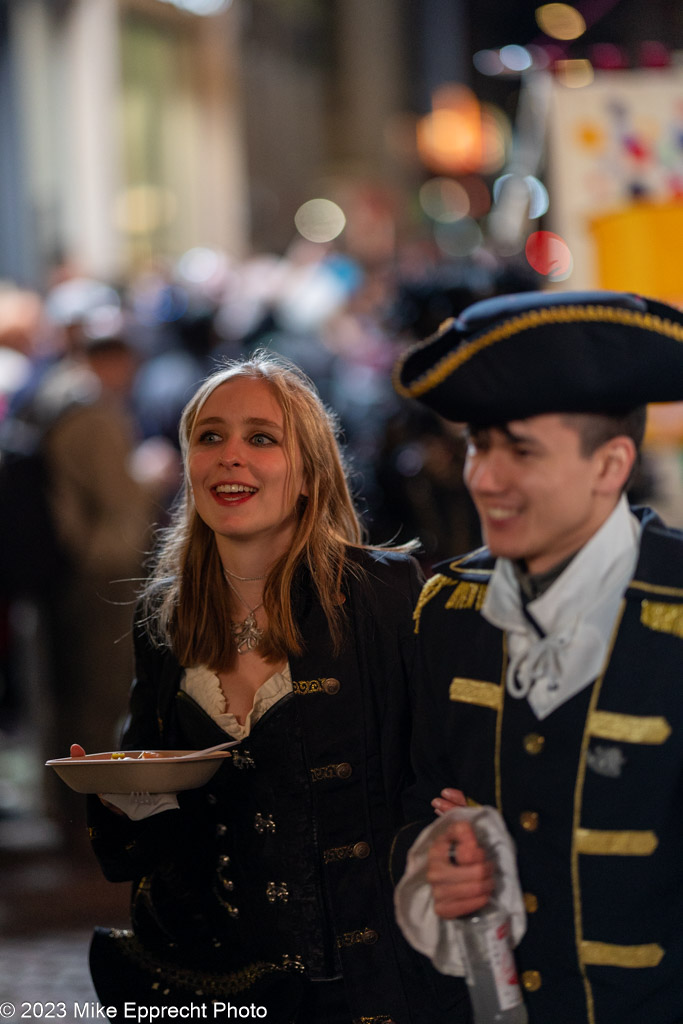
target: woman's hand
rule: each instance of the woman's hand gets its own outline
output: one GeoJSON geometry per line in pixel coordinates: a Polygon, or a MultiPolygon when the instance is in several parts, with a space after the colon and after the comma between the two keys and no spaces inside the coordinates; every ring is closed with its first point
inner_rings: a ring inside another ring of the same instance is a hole
{"type": "Polygon", "coordinates": [[[456,807],[463,807],[467,805],[466,799],[462,791],[451,788],[444,788],[441,792],[440,796],[432,800],[431,804],[437,815],[442,815],[456,807]]]}
{"type": "MultiPolygon", "coordinates": [[[[86,750],[79,744],[75,743],[70,745],[70,756],[74,758],[86,757],[86,750]]],[[[103,798],[101,794],[97,794],[101,802],[107,809],[120,816],[126,816],[122,810],[103,798]]]]}
{"type": "Polygon", "coordinates": [[[494,862],[488,859],[485,851],[479,844],[471,824],[464,820],[452,824],[445,833],[434,842],[428,856],[427,879],[432,889],[435,913],[442,918],[451,919],[470,914],[486,905],[495,887],[494,862]]]}

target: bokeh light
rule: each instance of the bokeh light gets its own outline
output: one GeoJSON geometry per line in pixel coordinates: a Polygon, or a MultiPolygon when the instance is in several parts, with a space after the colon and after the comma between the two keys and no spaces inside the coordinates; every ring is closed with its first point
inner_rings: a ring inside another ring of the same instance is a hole
{"type": "Polygon", "coordinates": [[[473,63],[476,69],[481,73],[488,76],[495,76],[501,74],[505,69],[498,51],[490,49],[486,49],[476,52],[473,56],[473,63]]]}
{"type": "Polygon", "coordinates": [[[500,108],[492,104],[484,104],[482,108],[482,155],[479,169],[484,173],[493,174],[505,164],[508,151],[512,141],[512,128],[509,118],[500,108]]]}
{"type": "Polygon", "coordinates": [[[346,222],[345,214],[339,205],[330,200],[323,198],[316,198],[305,202],[297,211],[294,218],[296,228],[301,236],[309,241],[319,243],[327,243],[338,237],[344,229],[346,222]]]}
{"type": "Polygon", "coordinates": [[[465,257],[470,255],[482,244],[483,238],[481,229],[476,221],[470,217],[465,217],[455,223],[451,224],[437,224],[434,230],[434,236],[436,243],[443,253],[450,257],[465,257]]]}
{"type": "Polygon", "coordinates": [[[479,170],[482,162],[483,144],[482,112],[478,100],[471,90],[459,84],[448,84],[438,88],[433,97],[433,111],[419,120],[417,126],[417,144],[420,157],[423,163],[437,173],[446,174],[456,174],[479,170]]]}
{"type": "Polygon", "coordinates": [[[549,3],[538,8],[535,13],[536,21],[543,32],[552,38],[564,40],[571,40],[576,39],[586,31],[586,24],[582,14],[575,8],[565,3],[549,3]]]}
{"type": "Polygon", "coordinates": [[[419,201],[423,210],[432,220],[442,223],[452,223],[465,217],[470,212],[470,202],[468,194],[463,185],[451,178],[437,177],[426,181],[419,190],[419,201]]]}
{"type": "Polygon", "coordinates": [[[201,16],[209,16],[221,13],[229,8],[232,4],[232,0],[163,0],[163,2],[169,3],[176,8],[201,16]]]}
{"type": "Polygon", "coordinates": [[[555,61],[554,68],[557,79],[561,84],[569,88],[582,88],[591,84],[594,79],[594,73],[592,64],[586,59],[569,59],[555,61]]]}
{"type": "Polygon", "coordinates": [[[619,70],[626,69],[629,63],[625,53],[622,48],[614,44],[606,42],[593,44],[589,49],[590,59],[593,67],[603,70],[619,70]]]}
{"type": "Polygon", "coordinates": [[[505,68],[514,72],[522,72],[529,69],[533,64],[532,56],[526,48],[515,44],[509,44],[501,48],[500,53],[500,59],[505,68]]]}
{"type": "Polygon", "coordinates": [[[212,249],[205,247],[195,247],[183,253],[178,261],[177,268],[179,275],[186,281],[193,284],[203,284],[209,282],[219,273],[224,271],[226,260],[224,255],[212,249]]]}
{"type": "Polygon", "coordinates": [[[546,214],[550,205],[548,192],[545,186],[539,179],[532,175],[527,175],[524,180],[529,190],[529,218],[533,220],[538,219],[546,214]]]}
{"type": "Polygon", "coordinates": [[[538,231],[532,233],[527,239],[525,246],[525,255],[531,267],[538,273],[552,281],[562,281],[567,279],[573,270],[573,258],[569,247],[564,239],[558,234],[548,231],[538,231]]]}
{"type": "Polygon", "coordinates": [[[528,217],[533,220],[542,217],[549,209],[549,198],[547,190],[543,183],[533,175],[520,176],[509,173],[496,179],[493,185],[493,196],[495,203],[499,202],[503,193],[514,188],[516,197],[523,196],[528,204],[528,217]]]}

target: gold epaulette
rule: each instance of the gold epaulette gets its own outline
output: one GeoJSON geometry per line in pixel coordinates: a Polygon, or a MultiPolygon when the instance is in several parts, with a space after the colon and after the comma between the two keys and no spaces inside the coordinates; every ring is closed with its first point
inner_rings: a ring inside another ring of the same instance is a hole
{"type": "Polygon", "coordinates": [[[422,590],[413,614],[413,618],[415,623],[414,632],[419,634],[420,619],[423,607],[445,587],[452,587],[453,591],[446,601],[445,608],[450,609],[467,609],[474,608],[478,611],[482,606],[486,591],[486,584],[459,580],[443,574],[436,574],[427,581],[422,590]]]}
{"type": "Polygon", "coordinates": [[[477,610],[481,609],[486,593],[487,585],[482,583],[462,581],[457,584],[446,603],[446,608],[451,609],[468,609],[473,607],[477,610]]]}
{"type": "Polygon", "coordinates": [[[654,631],[668,633],[683,639],[683,604],[677,604],[642,600],[641,605],[641,612],[640,619],[642,624],[654,631]]]}

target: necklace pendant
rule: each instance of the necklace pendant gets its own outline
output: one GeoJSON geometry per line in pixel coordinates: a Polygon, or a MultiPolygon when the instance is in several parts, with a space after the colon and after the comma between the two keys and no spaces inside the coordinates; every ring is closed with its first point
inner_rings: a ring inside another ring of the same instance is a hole
{"type": "Polygon", "coordinates": [[[240,623],[231,621],[230,628],[231,635],[235,643],[238,654],[244,654],[255,649],[263,638],[263,631],[258,626],[253,612],[252,612],[240,623]]]}

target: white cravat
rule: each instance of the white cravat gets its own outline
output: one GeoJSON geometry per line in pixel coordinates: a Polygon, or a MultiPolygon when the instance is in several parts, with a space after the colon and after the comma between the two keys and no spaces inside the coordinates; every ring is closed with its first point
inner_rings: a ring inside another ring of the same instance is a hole
{"type": "Polygon", "coordinates": [[[482,608],[482,615],[491,623],[507,633],[509,657],[506,684],[509,695],[521,699],[526,697],[537,718],[542,719],[594,680],[602,670],[622,597],[635,569],[639,551],[640,523],[630,511],[626,498],[622,497],[611,515],[546,591],[527,605],[527,609],[546,635],[541,639],[522,611],[519,587],[512,562],[498,557],[482,608]]]}

